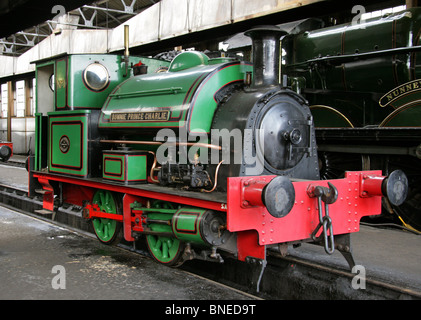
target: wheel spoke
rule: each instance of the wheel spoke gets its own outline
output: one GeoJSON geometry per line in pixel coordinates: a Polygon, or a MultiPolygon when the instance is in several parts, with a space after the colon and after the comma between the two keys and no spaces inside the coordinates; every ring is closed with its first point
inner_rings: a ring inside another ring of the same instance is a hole
{"type": "Polygon", "coordinates": [[[153,247],[157,250],[160,250],[162,243],[162,241],[160,237],[159,237],[155,244],[155,247],[153,247]]]}
{"type": "Polygon", "coordinates": [[[105,201],[104,200],[104,195],[102,191],[100,191],[99,194],[99,199],[100,197],[98,205],[101,207],[104,206],[105,201]]]}
{"type": "Polygon", "coordinates": [[[158,261],[165,264],[172,265],[178,265],[181,261],[181,255],[182,249],[181,242],[177,239],[159,236],[149,235],[148,234],[147,239],[148,246],[153,257],[158,261]]]}
{"type": "Polygon", "coordinates": [[[162,263],[177,262],[180,260],[179,257],[181,250],[180,241],[177,239],[151,235],[146,237],[149,248],[152,255],[155,259],[162,263]]]}
{"type": "Polygon", "coordinates": [[[167,242],[163,242],[162,247],[162,255],[163,259],[165,259],[169,258],[168,249],[168,247],[167,242]]]}
{"type": "Polygon", "coordinates": [[[109,237],[109,227],[108,223],[104,223],[104,227],[103,234],[104,232],[104,237],[107,238],[109,237]]]}
{"type": "MultiPolygon", "coordinates": [[[[152,235],[147,235],[146,238],[149,251],[154,259],[159,262],[165,264],[169,266],[180,266],[183,262],[182,253],[184,248],[184,244],[178,239],[166,236],[152,235]]],[[[159,200],[152,202],[151,207],[153,208],[172,209],[174,208],[172,204],[168,202],[159,200]]],[[[152,231],[165,232],[169,232],[164,229],[160,228],[151,224],[152,231]]]]}

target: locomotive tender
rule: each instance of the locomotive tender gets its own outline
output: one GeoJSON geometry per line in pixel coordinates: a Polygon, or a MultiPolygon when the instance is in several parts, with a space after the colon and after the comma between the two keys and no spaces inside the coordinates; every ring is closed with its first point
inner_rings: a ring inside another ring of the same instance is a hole
{"type": "Polygon", "coordinates": [[[399,207],[384,202],[384,217],[398,217],[408,226],[421,231],[421,192],[420,188],[421,142],[421,91],[419,62],[421,58],[420,34],[421,30],[421,8],[412,8],[407,10],[370,19],[357,24],[347,24],[325,27],[313,19],[313,23],[307,21],[305,25],[314,27],[290,33],[282,39],[283,59],[282,74],[287,77],[295,92],[300,92],[309,102],[311,111],[314,117],[321,165],[321,177],[325,179],[339,178],[346,170],[381,170],[386,174],[397,169],[403,170],[409,179],[409,191],[407,200],[399,207]]]}
{"type": "Polygon", "coordinates": [[[43,208],[39,213],[49,213],[66,204],[82,207],[82,216],[92,222],[93,229],[101,243],[110,244],[120,240],[133,241],[145,235],[150,254],[160,263],[175,266],[194,258],[222,262],[224,253],[243,261],[254,259],[266,260],[267,248],[278,248],[284,253],[288,245],[305,241],[321,244],[330,255],[337,247],[346,257],[350,258],[349,234],[358,231],[361,217],[380,213],[382,197],[386,195],[397,206],[405,200],[407,185],[406,176],[399,170],[386,177],[379,171],[347,172],[343,179],[320,181],[316,141],[312,115],[305,98],[278,83],[281,29],[273,27],[257,27],[245,33],[253,39],[253,64],[226,58],[209,59],[204,53],[190,51],[181,53],[170,63],[153,59],[113,55],[65,55],[37,63],[36,153],[29,159],[30,195],[43,194],[43,208]],[[131,75],[131,65],[140,70],[140,75],[131,75]],[[241,140],[236,142],[239,132],[241,140]]]}

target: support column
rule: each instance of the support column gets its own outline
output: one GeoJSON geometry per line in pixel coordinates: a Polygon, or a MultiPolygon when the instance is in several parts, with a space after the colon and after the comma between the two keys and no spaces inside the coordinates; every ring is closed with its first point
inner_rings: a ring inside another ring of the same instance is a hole
{"type": "Polygon", "coordinates": [[[33,115],[31,111],[31,90],[33,86],[32,79],[33,78],[27,78],[29,79],[25,79],[25,117],[32,117],[33,115]]]}
{"type": "Polygon", "coordinates": [[[7,121],[7,141],[12,142],[12,128],[11,121],[14,111],[14,88],[12,80],[7,83],[8,87],[8,102],[7,121]]]}
{"type": "Polygon", "coordinates": [[[414,8],[414,7],[418,7],[419,5],[419,0],[406,0],[406,5],[407,9],[414,8]]]}

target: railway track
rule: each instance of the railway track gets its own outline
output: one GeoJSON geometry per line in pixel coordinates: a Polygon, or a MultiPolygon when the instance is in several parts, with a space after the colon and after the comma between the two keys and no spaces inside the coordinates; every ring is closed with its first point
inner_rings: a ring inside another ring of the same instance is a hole
{"type": "MultiPolygon", "coordinates": [[[[371,277],[359,278],[360,274],[351,272],[345,268],[312,261],[298,256],[289,255],[283,258],[278,252],[269,250],[266,268],[257,263],[246,263],[226,258],[224,265],[196,260],[186,262],[181,268],[192,273],[265,299],[292,299],[296,300],[307,299],[337,300],[396,299],[421,299],[421,289],[408,287],[379,278],[371,277]],[[355,288],[355,283],[362,279],[364,283],[364,287],[355,288]]],[[[42,208],[42,198],[28,198],[26,190],[0,184],[0,203],[6,207],[12,208],[26,214],[94,236],[88,223],[82,217],[80,208],[72,206],[61,208],[51,216],[41,216],[33,212],[38,209],[42,208]]],[[[125,243],[119,244],[123,249],[133,251],[142,255],[149,255],[147,249],[140,240],[133,244],[125,243]]]]}

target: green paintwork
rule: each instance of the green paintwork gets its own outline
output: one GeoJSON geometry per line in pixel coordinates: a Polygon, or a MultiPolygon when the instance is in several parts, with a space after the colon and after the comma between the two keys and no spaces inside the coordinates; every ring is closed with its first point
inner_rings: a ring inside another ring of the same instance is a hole
{"type": "MultiPolygon", "coordinates": [[[[116,220],[97,218],[92,221],[95,233],[100,241],[104,243],[108,243],[112,242],[115,238],[116,234],[119,230],[117,224],[118,223],[116,220]]],[[[92,203],[98,205],[102,212],[117,214],[117,208],[115,200],[110,191],[102,190],[98,190],[94,195],[92,203]]]]}
{"type": "Polygon", "coordinates": [[[155,231],[173,233],[176,238],[185,242],[189,242],[203,245],[207,244],[202,240],[200,225],[201,220],[206,211],[206,209],[199,208],[183,207],[177,210],[176,209],[156,208],[146,208],[138,204],[136,205],[132,205],[132,209],[144,211],[147,215],[148,219],[164,220],[168,221],[168,225],[150,223],[148,226],[151,230],[155,231]]]}
{"type": "Polygon", "coordinates": [[[395,88],[383,96],[380,100],[380,105],[385,105],[389,108],[392,106],[395,110],[390,113],[380,125],[386,127],[419,127],[421,123],[421,79],[416,79],[418,80],[411,81],[395,88]]]}
{"type": "MultiPolygon", "coordinates": [[[[110,93],[118,85],[132,76],[131,65],[141,62],[148,67],[146,72],[151,73],[159,72],[162,68],[168,68],[169,62],[150,58],[130,56],[129,61],[129,75],[125,77],[125,64],[121,55],[97,54],[78,54],[74,55],[63,55],[59,57],[53,57],[49,60],[36,61],[36,88],[37,92],[36,107],[36,114],[35,169],[39,170],[48,165],[51,172],[73,174],[84,176],[88,175],[86,163],[86,151],[83,156],[82,165],[83,169],[78,170],[65,168],[51,167],[51,155],[56,163],[67,166],[72,163],[76,163],[78,167],[81,165],[79,155],[82,149],[86,150],[86,132],[83,133],[84,139],[82,148],[77,147],[73,143],[71,152],[66,155],[61,154],[57,147],[58,131],[53,136],[48,138],[48,157],[43,154],[47,148],[42,141],[43,132],[49,130],[51,124],[43,126],[43,117],[47,118],[47,114],[57,116],[61,114],[53,114],[54,111],[62,111],[63,117],[68,117],[68,110],[82,110],[78,112],[88,109],[100,109],[110,93]],[[82,75],[87,66],[94,63],[102,63],[109,72],[109,85],[103,90],[99,92],[90,91],[84,83],[82,75]],[[54,75],[54,91],[51,90],[49,83],[50,75],[54,75]],[[48,163],[41,163],[44,157],[48,159],[48,163]]],[[[76,133],[72,133],[73,139],[78,138],[76,133]]],[[[65,121],[72,118],[61,119],[65,121]]],[[[64,127],[58,130],[65,130],[64,127]]]]}
{"type": "Polygon", "coordinates": [[[172,220],[172,230],[177,238],[186,242],[191,242],[199,244],[205,244],[201,236],[200,231],[200,222],[203,215],[206,211],[206,209],[196,208],[181,208],[174,216],[172,220]]]}
{"type": "Polygon", "coordinates": [[[146,239],[150,251],[154,258],[159,262],[165,264],[171,265],[176,264],[178,259],[180,255],[181,242],[177,239],[163,236],[147,235],[146,239]]]}
{"type": "Polygon", "coordinates": [[[325,106],[314,106],[310,108],[312,114],[314,118],[315,126],[317,127],[326,128],[331,127],[334,123],[334,127],[341,128],[346,128],[353,127],[349,120],[343,115],[336,110],[332,108],[325,106]]]}
{"type": "Polygon", "coordinates": [[[396,110],[392,113],[382,122],[381,127],[419,127],[421,123],[421,105],[420,101],[414,101],[412,104],[404,105],[396,110]]]}
{"type": "MultiPolygon", "coordinates": [[[[152,255],[158,262],[171,266],[175,266],[179,264],[181,258],[181,254],[184,246],[181,241],[173,237],[162,236],[158,235],[147,235],[146,238],[149,250],[152,255]]],[[[173,216],[174,209],[172,204],[164,201],[154,201],[151,206],[151,210],[148,214],[148,219],[166,220],[170,221],[173,216]],[[155,213],[153,209],[158,209],[163,213],[155,213]]],[[[152,231],[170,233],[171,231],[171,226],[159,224],[149,224],[148,226],[152,231]]]]}
{"type": "MultiPolygon", "coordinates": [[[[329,178],[340,177],[344,171],[364,168],[379,169],[387,174],[399,168],[408,176],[409,190],[407,200],[399,207],[392,206],[394,211],[401,221],[419,230],[421,225],[420,185],[419,172],[420,162],[418,154],[414,151],[420,140],[418,130],[401,130],[405,128],[419,128],[421,124],[421,52],[418,48],[421,44],[421,6],[355,24],[341,25],[289,35],[282,40],[283,50],[286,54],[282,71],[289,78],[289,82],[295,90],[301,92],[313,107],[311,109],[317,130],[322,176],[329,178]],[[339,134],[348,126],[354,127],[355,139],[350,138],[342,143],[353,147],[354,153],[342,147],[339,134]],[[377,130],[382,134],[363,139],[365,128],[387,128],[387,130],[377,130]],[[411,140],[400,133],[405,131],[412,136],[411,140]],[[383,149],[378,153],[372,146],[383,149]],[[336,130],[327,130],[323,128],[339,128],[336,130]],[[325,147],[329,146],[329,151],[322,151],[325,147]]],[[[383,213],[390,217],[390,206],[383,213]]]]}
{"type": "MultiPolygon", "coordinates": [[[[69,68],[68,73],[68,106],[70,109],[81,108],[101,108],[108,95],[114,90],[116,86],[127,79],[129,77],[124,77],[125,73],[125,64],[122,56],[118,55],[107,55],[73,55],[69,56],[68,61],[69,68]],[[99,92],[91,91],[84,83],[82,75],[86,67],[95,62],[99,62],[107,68],[109,75],[109,85],[103,90],[99,92]]],[[[148,66],[148,72],[153,73],[161,67],[168,67],[168,62],[148,58],[130,57],[129,64],[135,64],[141,61],[148,66]]]]}
{"type": "Polygon", "coordinates": [[[129,183],[133,183],[146,182],[147,176],[147,154],[140,152],[129,152],[107,151],[103,151],[103,178],[105,179],[119,181],[129,183]]]}
{"type": "MultiPolygon", "coordinates": [[[[54,99],[55,111],[62,110],[90,108],[88,109],[100,109],[108,96],[115,88],[117,85],[126,80],[132,75],[131,65],[136,64],[140,61],[144,64],[148,66],[148,73],[154,73],[163,68],[168,68],[169,62],[150,58],[133,56],[129,57],[129,76],[125,76],[125,65],[123,56],[119,55],[103,54],[76,54],[61,57],[55,59],[54,67],[55,83],[55,92],[54,99]],[[96,62],[102,64],[108,70],[109,76],[109,84],[104,90],[97,92],[90,90],[83,81],[83,71],[91,64],[96,62]]],[[[43,62],[37,64],[37,68],[44,67],[52,62],[43,62]]]]}
{"type": "Polygon", "coordinates": [[[48,166],[50,172],[64,173],[81,176],[88,176],[88,156],[87,152],[88,136],[89,116],[91,112],[88,110],[79,110],[77,111],[70,111],[54,112],[48,113],[49,119],[49,125],[48,166]],[[65,142],[68,146],[59,147],[65,142]]]}
{"type": "MultiPolygon", "coordinates": [[[[289,74],[289,64],[293,70],[295,65],[318,57],[337,56],[347,55],[356,53],[360,54],[401,47],[416,45],[410,36],[416,29],[413,23],[416,19],[411,18],[416,14],[421,17],[421,11],[417,10],[412,14],[395,14],[382,19],[367,20],[366,24],[348,25],[341,25],[303,33],[293,37],[295,51],[289,50],[287,56],[286,70],[289,74]],[[394,38],[392,32],[395,26],[401,36],[394,38]]],[[[307,86],[313,84],[319,88],[325,87],[331,90],[342,90],[365,91],[370,87],[370,91],[381,92],[387,91],[395,86],[393,73],[394,69],[393,62],[390,56],[376,57],[372,59],[328,66],[325,70],[320,69],[311,75],[308,68],[304,74],[308,81],[307,86]]],[[[408,81],[409,72],[404,59],[397,68],[398,78],[405,82],[408,81]]],[[[294,73],[300,72],[298,66],[294,73]]]]}
{"type": "Polygon", "coordinates": [[[103,178],[113,178],[113,176],[118,176],[119,179],[124,180],[124,156],[119,156],[113,155],[108,157],[105,153],[103,156],[103,178]],[[107,158],[111,158],[112,159],[107,159],[107,158]]]}
{"type": "MultiPolygon", "coordinates": [[[[156,129],[185,127],[190,132],[209,132],[214,113],[218,105],[214,98],[215,93],[228,84],[238,81],[243,81],[245,72],[251,70],[251,66],[242,64],[238,62],[227,63],[220,60],[216,61],[225,63],[214,64],[211,60],[204,59],[200,65],[185,69],[180,66],[174,69],[179,71],[161,73],[133,77],[119,86],[109,97],[103,107],[99,124],[99,128],[131,129],[152,128],[156,129]]],[[[181,60],[185,54],[192,55],[191,51],[179,55],[176,59],[181,60]]]]}
{"type": "Polygon", "coordinates": [[[147,220],[153,220],[168,221],[168,224],[150,222],[146,225],[151,231],[163,233],[172,233],[174,237],[151,235],[147,235],[147,242],[150,250],[155,259],[162,263],[169,264],[176,263],[180,252],[180,246],[182,242],[194,243],[201,245],[206,245],[201,236],[200,229],[200,222],[207,209],[198,208],[184,207],[178,209],[174,209],[172,204],[162,201],[155,201],[150,208],[146,208],[141,204],[136,202],[131,205],[131,209],[143,211],[147,216],[147,220]]]}
{"type": "Polygon", "coordinates": [[[176,72],[194,67],[208,65],[209,63],[209,58],[204,53],[193,51],[189,52],[185,52],[184,54],[181,54],[174,58],[170,65],[169,70],[171,72],[176,72]]]}
{"type": "Polygon", "coordinates": [[[41,140],[42,142],[42,133],[45,128],[43,128],[42,123],[42,114],[36,113],[35,116],[35,153],[34,170],[40,170],[42,167],[41,160],[43,156],[41,146],[42,148],[41,140]]]}
{"type": "MultiPolygon", "coordinates": [[[[282,70],[283,75],[288,75],[291,85],[295,88],[299,87],[311,105],[324,105],[336,109],[357,128],[369,125],[380,125],[392,112],[410,101],[421,99],[421,89],[414,90],[385,106],[380,106],[380,100],[383,95],[396,88],[421,77],[421,69],[416,66],[421,57],[421,52],[417,52],[411,55],[405,54],[388,54],[378,55],[358,59],[358,55],[397,48],[420,46],[421,8],[413,8],[408,10],[378,18],[373,18],[357,25],[345,24],[304,32],[297,35],[289,35],[283,39],[282,43],[286,56],[282,57],[285,61],[282,70]],[[329,62],[308,63],[309,60],[322,59],[330,58],[329,62]],[[348,55],[356,55],[355,59],[344,61],[342,57],[348,55]],[[318,94],[317,90],[324,90],[324,94],[318,94]]],[[[316,125],[324,127],[344,127],[343,117],[320,109],[313,113],[316,125]]],[[[409,116],[402,115],[395,125],[406,126],[407,121],[412,122],[409,116]]]]}

